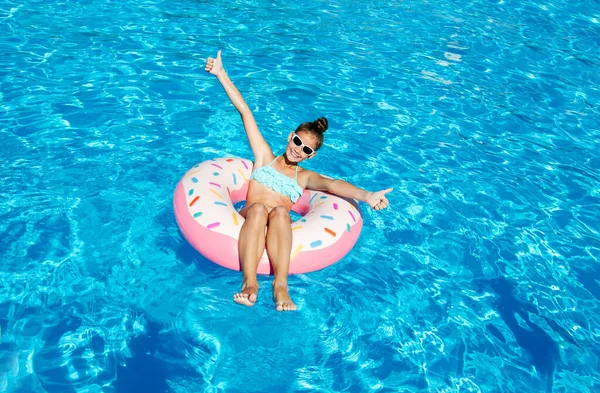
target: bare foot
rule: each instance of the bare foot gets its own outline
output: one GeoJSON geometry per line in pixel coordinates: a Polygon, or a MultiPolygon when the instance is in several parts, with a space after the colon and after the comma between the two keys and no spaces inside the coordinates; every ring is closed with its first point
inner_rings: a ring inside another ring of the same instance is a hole
{"type": "Polygon", "coordinates": [[[287,285],[275,285],[274,283],[273,290],[273,296],[276,303],[276,307],[277,311],[292,311],[296,310],[296,306],[291,299],[289,295],[287,285]]]}
{"type": "Polygon", "coordinates": [[[249,285],[243,284],[241,293],[234,293],[234,301],[239,304],[247,306],[253,306],[256,302],[258,290],[258,285],[249,285]]]}

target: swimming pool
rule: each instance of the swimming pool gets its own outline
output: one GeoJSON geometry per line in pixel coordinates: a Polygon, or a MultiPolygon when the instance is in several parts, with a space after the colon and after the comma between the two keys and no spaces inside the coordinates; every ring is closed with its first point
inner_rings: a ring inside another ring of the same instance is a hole
{"type": "Polygon", "coordinates": [[[366,1],[295,2],[113,1],[10,1],[1,3],[0,112],[0,247],[2,258],[0,289],[0,391],[17,392],[466,392],[591,392],[599,390],[600,227],[599,77],[600,7],[595,1],[553,2],[366,1]],[[363,211],[366,225],[354,250],[338,264],[319,272],[291,277],[291,293],[301,311],[277,314],[270,298],[269,277],[262,277],[258,304],[252,310],[233,304],[232,294],[239,289],[240,274],[212,265],[188,246],[176,228],[171,202],[174,186],[188,168],[210,157],[250,155],[238,116],[215,80],[204,73],[204,60],[220,48],[230,76],[243,93],[264,133],[276,149],[284,146],[286,134],[299,123],[325,115],[331,121],[324,147],[307,167],[374,189],[395,186],[388,211],[363,211]]]}

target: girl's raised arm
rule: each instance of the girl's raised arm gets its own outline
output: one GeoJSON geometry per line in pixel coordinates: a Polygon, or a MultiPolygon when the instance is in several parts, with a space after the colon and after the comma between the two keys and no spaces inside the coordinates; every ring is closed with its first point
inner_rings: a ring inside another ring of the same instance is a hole
{"type": "Polygon", "coordinates": [[[219,49],[216,59],[209,57],[207,60],[205,70],[210,73],[216,76],[223,87],[233,105],[239,111],[254,157],[254,162],[256,167],[264,166],[266,162],[272,160],[273,154],[270,147],[262,135],[257,125],[253,115],[241,94],[230,79],[224,69],[222,64],[221,53],[219,49]]]}

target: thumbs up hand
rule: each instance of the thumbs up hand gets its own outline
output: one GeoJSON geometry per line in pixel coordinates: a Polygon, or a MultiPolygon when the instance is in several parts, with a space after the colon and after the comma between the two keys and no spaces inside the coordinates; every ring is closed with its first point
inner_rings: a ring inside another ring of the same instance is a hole
{"type": "Polygon", "coordinates": [[[389,205],[389,202],[385,195],[393,190],[393,188],[387,189],[375,192],[372,192],[365,202],[372,208],[375,210],[381,210],[385,208],[389,205]]]}
{"type": "Polygon", "coordinates": [[[219,50],[216,59],[215,59],[211,57],[208,58],[206,63],[205,70],[206,71],[216,76],[218,76],[221,71],[222,73],[223,69],[223,68],[221,56],[221,50],[219,50]]]}

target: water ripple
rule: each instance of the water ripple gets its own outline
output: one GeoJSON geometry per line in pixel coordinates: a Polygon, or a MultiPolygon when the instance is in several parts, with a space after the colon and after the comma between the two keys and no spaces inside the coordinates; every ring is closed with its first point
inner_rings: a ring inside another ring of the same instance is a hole
{"type": "Polygon", "coordinates": [[[511,2],[348,2],[287,2],[110,1],[6,2],[0,7],[0,125],[0,250],[3,256],[0,277],[0,392],[130,391],[134,386],[147,392],[234,391],[595,391],[598,387],[598,333],[600,234],[598,210],[600,195],[598,39],[600,12],[597,2],[584,0],[567,3],[511,2]],[[238,117],[214,79],[203,74],[204,59],[221,47],[228,71],[247,100],[266,138],[281,152],[287,133],[301,123],[324,115],[331,121],[324,147],[306,167],[376,190],[393,186],[392,208],[380,213],[364,208],[365,228],[353,252],[325,271],[290,278],[290,288],[301,312],[292,315],[275,313],[268,277],[262,277],[258,304],[252,309],[241,309],[231,302],[242,276],[217,267],[196,253],[179,235],[170,207],[173,188],[185,170],[203,160],[224,155],[251,156],[238,117]]]}

